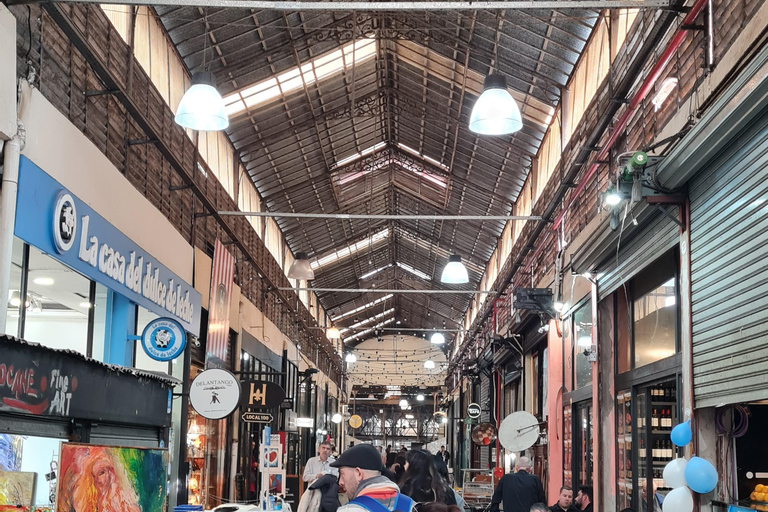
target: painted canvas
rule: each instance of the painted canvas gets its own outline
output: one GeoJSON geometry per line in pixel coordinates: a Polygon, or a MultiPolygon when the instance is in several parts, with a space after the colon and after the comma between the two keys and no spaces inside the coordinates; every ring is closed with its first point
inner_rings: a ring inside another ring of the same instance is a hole
{"type": "Polygon", "coordinates": [[[282,469],[282,448],[279,444],[275,446],[261,446],[261,468],[270,468],[270,472],[273,469],[282,469]]]}
{"type": "Polygon", "coordinates": [[[22,437],[21,436],[6,434],[0,434],[0,471],[20,471],[21,467],[22,437]]]}
{"type": "Polygon", "coordinates": [[[56,512],[165,512],[165,501],[167,453],[165,450],[62,443],[59,461],[59,473],[56,504],[56,512]]]}
{"type": "Polygon", "coordinates": [[[285,471],[280,471],[269,474],[269,494],[276,494],[285,495],[285,487],[286,475],[285,471]]]}
{"type": "Polygon", "coordinates": [[[34,486],[36,474],[31,472],[10,472],[0,471],[0,511],[30,512],[34,493],[34,486]]]}

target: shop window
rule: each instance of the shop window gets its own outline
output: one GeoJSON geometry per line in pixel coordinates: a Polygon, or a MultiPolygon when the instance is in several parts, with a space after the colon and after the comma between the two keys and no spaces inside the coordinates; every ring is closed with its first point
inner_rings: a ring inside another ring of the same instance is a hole
{"type": "Polygon", "coordinates": [[[24,339],[39,343],[50,348],[72,350],[88,355],[88,319],[91,309],[90,289],[91,281],[48,256],[36,248],[29,246],[26,311],[23,332],[24,339]]]}
{"type": "Polygon", "coordinates": [[[10,275],[7,314],[6,332],[16,336],[21,337],[21,333],[19,330],[20,322],[22,279],[24,244],[20,239],[14,237],[13,241],[11,267],[10,275]]]}
{"type": "Polygon", "coordinates": [[[574,405],[574,446],[576,458],[575,462],[574,473],[576,480],[576,486],[592,484],[593,457],[592,442],[592,411],[591,400],[587,400],[574,405]]]}
{"type": "Polygon", "coordinates": [[[676,354],[679,310],[677,267],[677,252],[669,252],[632,279],[627,286],[621,288],[616,292],[617,360],[617,369],[620,374],[667,358],[676,354]]]}
{"type": "Polygon", "coordinates": [[[93,298],[93,344],[92,357],[99,361],[104,361],[105,343],[107,336],[109,311],[108,304],[108,296],[111,292],[107,287],[99,283],[95,283],[93,298]]]}
{"type": "Polygon", "coordinates": [[[591,301],[587,300],[587,302],[576,311],[573,316],[573,326],[574,338],[576,342],[574,346],[574,364],[575,368],[574,385],[574,389],[578,389],[592,384],[592,364],[587,358],[585,351],[589,349],[593,344],[592,335],[592,310],[591,301]]]}

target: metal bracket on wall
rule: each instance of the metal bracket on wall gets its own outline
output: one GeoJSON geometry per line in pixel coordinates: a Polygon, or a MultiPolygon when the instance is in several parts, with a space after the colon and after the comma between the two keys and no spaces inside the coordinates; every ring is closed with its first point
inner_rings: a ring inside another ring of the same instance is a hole
{"type": "Polygon", "coordinates": [[[673,215],[665,208],[660,204],[655,204],[657,210],[658,210],[667,217],[676,223],[679,227],[684,229],[685,227],[682,222],[673,215]]]}

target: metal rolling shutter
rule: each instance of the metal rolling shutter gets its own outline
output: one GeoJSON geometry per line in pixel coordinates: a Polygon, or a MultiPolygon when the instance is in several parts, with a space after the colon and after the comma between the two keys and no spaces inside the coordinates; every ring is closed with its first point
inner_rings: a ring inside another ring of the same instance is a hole
{"type": "Polygon", "coordinates": [[[125,446],[145,448],[159,448],[162,437],[162,430],[158,428],[154,428],[114,425],[96,424],[92,426],[90,433],[90,444],[101,445],[108,445],[125,446]]]}
{"type": "Polygon", "coordinates": [[[702,171],[689,183],[691,206],[691,251],[693,374],[695,405],[700,407],[768,398],[768,115],[764,112],[761,120],[702,171]]]}
{"type": "Polygon", "coordinates": [[[664,253],[678,244],[680,238],[678,225],[665,215],[658,213],[629,240],[622,239],[619,249],[619,263],[617,267],[616,246],[602,265],[598,266],[598,293],[600,300],[611,294],[621,285],[664,253]]]}

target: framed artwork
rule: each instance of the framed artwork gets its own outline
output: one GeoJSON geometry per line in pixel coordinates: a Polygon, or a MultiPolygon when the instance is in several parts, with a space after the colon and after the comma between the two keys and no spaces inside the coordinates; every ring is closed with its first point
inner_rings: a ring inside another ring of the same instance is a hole
{"type": "Polygon", "coordinates": [[[284,471],[275,471],[273,474],[272,471],[269,475],[269,494],[277,494],[285,496],[286,472],[284,471]]]}
{"type": "Polygon", "coordinates": [[[62,443],[60,448],[59,473],[56,497],[56,512],[91,512],[98,510],[105,512],[165,512],[167,450],[62,443]]]}
{"type": "Polygon", "coordinates": [[[12,472],[0,471],[0,511],[30,512],[34,495],[34,488],[36,473],[30,472],[12,472]]]}
{"type": "Polygon", "coordinates": [[[260,467],[263,468],[269,468],[269,471],[282,469],[282,448],[279,444],[276,446],[261,446],[260,467]]]}

